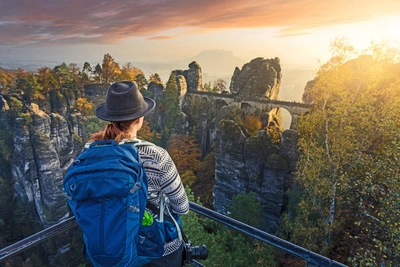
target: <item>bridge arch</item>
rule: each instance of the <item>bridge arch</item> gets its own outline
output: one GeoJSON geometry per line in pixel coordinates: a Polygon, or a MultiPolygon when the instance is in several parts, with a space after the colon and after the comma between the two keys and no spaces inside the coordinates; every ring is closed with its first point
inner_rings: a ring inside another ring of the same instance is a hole
{"type": "Polygon", "coordinates": [[[217,99],[213,102],[212,106],[213,105],[214,110],[220,110],[222,107],[230,105],[223,99],[217,99]]]}
{"type": "Polygon", "coordinates": [[[221,107],[225,105],[232,105],[238,107],[236,108],[244,109],[250,112],[256,112],[260,114],[264,113],[277,112],[277,110],[282,110],[283,116],[282,120],[288,121],[284,123],[284,129],[295,129],[299,116],[307,112],[312,108],[312,104],[307,104],[295,102],[287,101],[274,100],[264,99],[251,99],[245,100],[237,99],[235,95],[225,94],[216,94],[208,92],[187,92],[185,97],[191,96],[195,100],[200,101],[206,101],[212,103],[214,107],[221,107]]]}

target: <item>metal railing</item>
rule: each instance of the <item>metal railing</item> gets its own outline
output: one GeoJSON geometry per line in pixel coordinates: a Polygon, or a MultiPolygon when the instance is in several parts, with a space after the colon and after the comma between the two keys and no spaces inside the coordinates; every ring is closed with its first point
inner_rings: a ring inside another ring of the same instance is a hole
{"type": "MultiPolygon", "coordinates": [[[[329,267],[343,267],[347,266],[330,259],[287,241],[248,225],[224,215],[191,202],[190,203],[190,210],[232,228],[245,234],[260,240],[285,252],[298,257],[307,262],[308,266],[329,267]]],[[[72,217],[63,221],[37,233],[0,250],[0,263],[24,251],[45,241],[50,238],[66,231],[77,225],[76,218],[72,217]]]]}

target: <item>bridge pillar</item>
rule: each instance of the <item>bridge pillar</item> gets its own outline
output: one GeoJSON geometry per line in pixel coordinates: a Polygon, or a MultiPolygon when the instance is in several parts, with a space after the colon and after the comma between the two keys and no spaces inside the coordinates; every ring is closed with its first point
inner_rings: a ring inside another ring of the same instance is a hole
{"type": "Polygon", "coordinates": [[[290,126],[290,130],[291,129],[295,130],[296,128],[296,123],[297,125],[299,115],[296,114],[292,114],[292,118],[290,126]]]}

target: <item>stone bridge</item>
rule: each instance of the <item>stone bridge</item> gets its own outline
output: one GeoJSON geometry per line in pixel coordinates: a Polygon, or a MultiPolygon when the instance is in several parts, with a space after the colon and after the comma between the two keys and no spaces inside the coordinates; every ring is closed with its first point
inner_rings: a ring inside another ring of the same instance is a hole
{"type": "Polygon", "coordinates": [[[188,100],[192,99],[200,101],[209,101],[217,103],[220,105],[224,105],[235,106],[241,109],[246,109],[250,111],[254,111],[257,109],[268,113],[275,109],[284,108],[290,113],[291,117],[290,129],[295,129],[296,124],[299,116],[307,112],[312,108],[312,104],[307,104],[295,102],[275,100],[261,99],[251,99],[243,100],[237,99],[235,95],[227,94],[217,94],[209,92],[201,92],[187,92],[185,95],[186,99],[188,100]]]}

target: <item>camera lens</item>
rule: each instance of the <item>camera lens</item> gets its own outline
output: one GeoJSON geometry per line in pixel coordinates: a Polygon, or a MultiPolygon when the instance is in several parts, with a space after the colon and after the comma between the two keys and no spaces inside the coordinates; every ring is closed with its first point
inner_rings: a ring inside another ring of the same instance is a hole
{"type": "Polygon", "coordinates": [[[200,246],[193,246],[192,249],[192,259],[205,260],[207,259],[208,255],[208,251],[206,245],[202,245],[200,246]]]}

